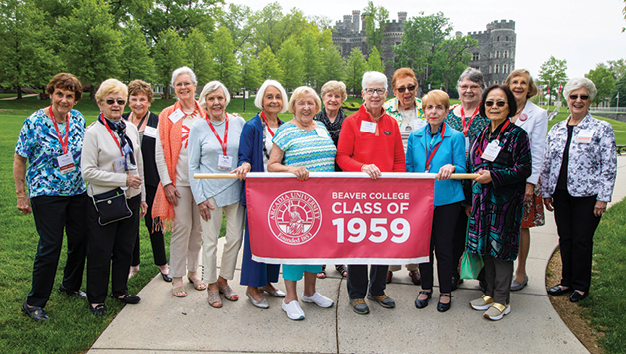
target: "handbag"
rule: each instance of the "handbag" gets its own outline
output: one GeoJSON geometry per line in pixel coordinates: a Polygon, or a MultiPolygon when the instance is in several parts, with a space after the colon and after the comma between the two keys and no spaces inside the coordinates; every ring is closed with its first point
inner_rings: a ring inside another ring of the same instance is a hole
{"type": "Polygon", "coordinates": [[[92,196],[93,203],[98,214],[98,223],[102,226],[131,217],[133,214],[128,206],[126,196],[123,190],[119,187],[110,191],[92,196]]]}
{"type": "Polygon", "coordinates": [[[466,249],[462,255],[461,264],[461,268],[460,275],[461,279],[476,279],[481,271],[484,265],[484,263],[481,255],[476,253],[470,252],[466,249]]]}

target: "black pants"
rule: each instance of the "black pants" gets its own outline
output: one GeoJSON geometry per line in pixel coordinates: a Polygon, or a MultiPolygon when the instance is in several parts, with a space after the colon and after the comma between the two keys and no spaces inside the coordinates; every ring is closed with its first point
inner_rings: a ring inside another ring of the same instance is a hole
{"type": "MultiPolygon", "coordinates": [[[[147,213],[144,218],[146,228],[150,234],[150,238],[153,252],[154,263],[158,266],[166,265],[167,261],[163,232],[159,231],[152,232],[153,222],[151,215],[152,213],[152,206],[156,193],[157,187],[147,185],[145,186],[146,192],[146,202],[148,205],[147,213]]],[[[140,263],[140,243],[139,228],[138,230],[132,256],[131,266],[138,266],[140,263]]]]}
{"type": "Polygon", "coordinates": [[[87,224],[89,239],[87,262],[87,294],[90,303],[104,303],[107,293],[110,272],[112,271],[111,279],[113,296],[121,296],[127,294],[127,282],[132,253],[139,224],[139,210],[141,198],[139,195],[127,200],[129,207],[133,214],[130,218],[125,219],[103,226],[98,223],[98,215],[92,203],[87,208],[87,224]]]}
{"type": "Polygon", "coordinates": [[[85,213],[88,203],[87,193],[74,196],[40,196],[30,199],[37,231],[40,237],[33,267],[32,286],[27,299],[27,305],[45,307],[52,290],[63,241],[63,229],[67,235],[67,257],[62,284],[67,289],[71,291],[78,291],[82,283],[87,245],[87,238],[85,213]]]}
{"type": "Polygon", "coordinates": [[[348,265],[347,288],[350,299],[363,298],[367,295],[368,287],[368,282],[369,284],[369,294],[375,296],[379,296],[383,295],[386,288],[386,277],[388,269],[388,265],[372,265],[370,266],[369,283],[368,281],[368,265],[348,265]]]}
{"type": "Polygon", "coordinates": [[[490,296],[494,299],[494,302],[505,305],[509,304],[510,300],[510,287],[513,276],[513,261],[505,261],[494,257],[490,255],[483,256],[484,266],[483,270],[486,287],[485,295],[490,296]]]}
{"type": "Polygon", "coordinates": [[[583,197],[572,197],[566,190],[556,190],[553,195],[554,215],[557,227],[562,264],[562,276],[561,285],[587,293],[590,287],[592,264],[593,236],[601,218],[593,214],[597,196],[583,197]]]}
{"type": "Polygon", "coordinates": [[[431,290],[433,287],[433,251],[436,251],[438,276],[440,289],[440,293],[450,293],[452,289],[452,285],[451,281],[453,272],[453,267],[459,262],[454,262],[453,257],[453,246],[452,242],[457,219],[461,206],[461,202],[435,207],[433,215],[429,257],[430,262],[419,264],[422,290],[431,290]]]}

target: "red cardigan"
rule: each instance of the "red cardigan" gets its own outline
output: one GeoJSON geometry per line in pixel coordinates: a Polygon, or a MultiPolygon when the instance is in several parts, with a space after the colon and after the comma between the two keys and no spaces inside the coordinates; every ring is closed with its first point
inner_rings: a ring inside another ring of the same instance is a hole
{"type": "Polygon", "coordinates": [[[398,122],[390,116],[383,109],[383,114],[379,119],[375,133],[361,132],[361,121],[375,122],[363,104],[358,111],[346,118],[343,123],[339,138],[336,160],[342,170],[348,172],[360,172],[364,164],[375,164],[383,172],[406,172],[405,157],[398,122]]]}

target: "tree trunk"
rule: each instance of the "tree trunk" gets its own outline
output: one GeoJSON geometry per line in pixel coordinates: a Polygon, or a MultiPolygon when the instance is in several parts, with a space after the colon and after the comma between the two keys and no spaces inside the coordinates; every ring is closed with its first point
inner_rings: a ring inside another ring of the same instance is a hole
{"type": "Polygon", "coordinates": [[[95,101],[96,101],[96,98],[97,86],[92,84],[90,88],[90,100],[95,101]]]}
{"type": "Polygon", "coordinates": [[[21,100],[23,99],[22,94],[21,86],[20,85],[16,85],[17,96],[17,100],[21,100]]]}

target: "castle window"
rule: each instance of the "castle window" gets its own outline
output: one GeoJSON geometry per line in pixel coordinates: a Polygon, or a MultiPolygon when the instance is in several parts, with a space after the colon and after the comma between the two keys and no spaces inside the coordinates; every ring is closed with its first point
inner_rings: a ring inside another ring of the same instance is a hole
{"type": "Polygon", "coordinates": [[[506,37],[506,41],[509,41],[509,37],[507,35],[506,37]]]}
{"type": "Polygon", "coordinates": [[[506,74],[508,73],[508,64],[504,64],[503,67],[503,73],[506,74]]]}
{"type": "Polygon", "coordinates": [[[472,61],[476,61],[480,60],[480,53],[473,53],[472,56],[472,61]]]}
{"type": "Polygon", "coordinates": [[[495,58],[500,58],[500,51],[496,51],[496,53],[495,58]]]}
{"type": "Polygon", "coordinates": [[[504,51],[504,58],[508,58],[509,51],[508,53],[508,51],[504,51]]]}
{"type": "Polygon", "coordinates": [[[493,55],[493,52],[490,52],[489,55],[489,59],[492,59],[493,55]]]}
{"type": "Polygon", "coordinates": [[[498,43],[500,41],[500,37],[498,35],[497,39],[498,43]]]}
{"type": "Polygon", "coordinates": [[[492,67],[490,64],[488,72],[490,75],[492,72],[492,67]]]}
{"type": "Polygon", "coordinates": [[[497,74],[499,73],[499,70],[500,66],[499,65],[495,65],[495,68],[494,73],[497,74]]]}

